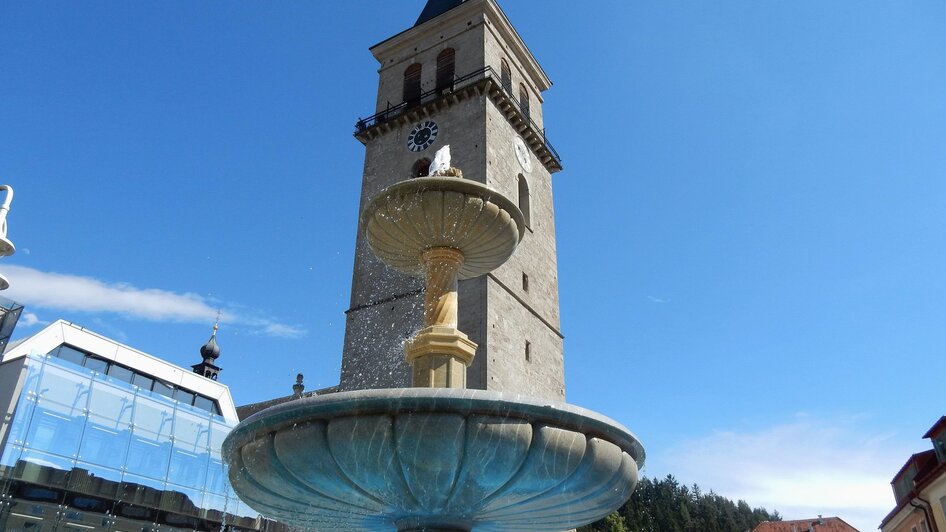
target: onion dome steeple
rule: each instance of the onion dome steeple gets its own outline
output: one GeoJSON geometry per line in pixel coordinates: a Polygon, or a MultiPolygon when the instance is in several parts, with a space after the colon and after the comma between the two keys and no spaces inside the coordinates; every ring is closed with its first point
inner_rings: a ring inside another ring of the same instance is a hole
{"type": "Polygon", "coordinates": [[[200,350],[201,355],[205,358],[209,358],[216,361],[220,354],[220,348],[216,339],[216,333],[218,329],[218,324],[215,324],[213,328],[213,332],[211,337],[206,344],[201,347],[200,350]]]}
{"type": "Polygon", "coordinates": [[[215,365],[215,361],[220,355],[220,348],[217,342],[216,337],[217,331],[219,327],[219,316],[217,321],[213,327],[213,332],[210,338],[200,349],[200,353],[202,358],[202,362],[192,366],[193,371],[205,377],[213,380],[217,380],[219,372],[223,369],[215,365]]]}

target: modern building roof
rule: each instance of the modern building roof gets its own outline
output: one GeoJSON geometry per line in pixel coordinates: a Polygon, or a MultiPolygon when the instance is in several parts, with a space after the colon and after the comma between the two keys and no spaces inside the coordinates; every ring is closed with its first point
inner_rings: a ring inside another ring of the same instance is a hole
{"type": "Polygon", "coordinates": [[[837,517],[823,517],[819,516],[814,518],[788,521],[773,522],[767,521],[760,524],[752,531],[754,532],[859,532],[854,527],[837,517]]]}
{"type": "Polygon", "coordinates": [[[416,22],[415,27],[444,13],[462,4],[466,0],[428,0],[428,1],[416,22]]]}
{"type": "Polygon", "coordinates": [[[66,344],[97,356],[108,361],[141,371],[152,377],[213,399],[218,403],[222,415],[228,422],[238,422],[235,406],[227,386],[198,374],[183,369],[166,361],[64,320],[58,320],[6,350],[0,359],[3,363],[32,354],[46,354],[62,344],[66,344]]]}

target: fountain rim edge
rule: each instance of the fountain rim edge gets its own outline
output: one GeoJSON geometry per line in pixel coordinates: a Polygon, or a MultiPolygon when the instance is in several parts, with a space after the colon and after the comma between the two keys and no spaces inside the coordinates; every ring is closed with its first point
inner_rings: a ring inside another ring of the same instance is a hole
{"type": "Polygon", "coordinates": [[[435,413],[469,415],[495,415],[515,419],[523,419],[580,432],[589,437],[597,437],[615,444],[632,457],[640,470],[645,466],[646,454],[643,445],[634,433],[618,422],[602,414],[567,403],[541,399],[521,394],[469,389],[423,388],[394,388],[350,391],[300,398],[267,408],[250,416],[238,424],[227,436],[222,447],[223,456],[228,456],[262,434],[277,432],[292,425],[309,420],[338,418],[359,415],[405,413],[435,413]]]}
{"type": "Polygon", "coordinates": [[[460,177],[440,176],[426,176],[399,181],[385,188],[376,194],[362,211],[360,217],[361,226],[366,228],[368,218],[374,214],[382,198],[387,198],[391,196],[430,191],[451,192],[458,192],[476,195],[488,202],[492,202],[510,214],[511,218],[515,221],[519,235],[519,243],[524,238],[526,231],[525,217],[519,208],[515,203],[500,192],[483,183],[460,177]]]}

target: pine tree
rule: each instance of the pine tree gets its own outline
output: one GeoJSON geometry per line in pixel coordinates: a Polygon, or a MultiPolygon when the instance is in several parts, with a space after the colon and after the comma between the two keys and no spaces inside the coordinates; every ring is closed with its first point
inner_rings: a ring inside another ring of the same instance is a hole
{"type": "Polygon", "coordinates": [[[579,532],[745,532],[754,528],[763,521],[781,521],[778,512],[770,513],[763,508],[751,508],[747,502],[741,500],[736,503],[711,491],[705,494],[695,483],[690,487],[679,483],[671,474],[662,480],[655,481],[646,477],[642,477],[629,501],[618,510],[599,521],[578,529],[579,532]]]}

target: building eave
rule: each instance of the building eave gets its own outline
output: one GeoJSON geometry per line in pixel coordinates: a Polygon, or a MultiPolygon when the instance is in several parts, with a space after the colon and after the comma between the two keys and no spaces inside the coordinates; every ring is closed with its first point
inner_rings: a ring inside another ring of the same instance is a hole
{"type": "Polygon", "coordinates": [[[457,20],[483,13],[491,30],[497,32],[504,42],[508,43],[512,52],[526,71],[540,93],[551,87],[552,82],[525,43],[502,9],[495,0],[468,0],[459,6],[443,13],[419,25],[403,31],[368,48],[381,65],[382,70],[386,65],[383,59],[403,49],[411,47],[419,40],[426,36],[425,30],[435,25],[445,25],[457,20]]]}
{"type": "Polygon", "coordinates": [[[942,429],[946,426],[946,416],[942,416],[923,436],[923,438],[931,438],[942,429]]]}

